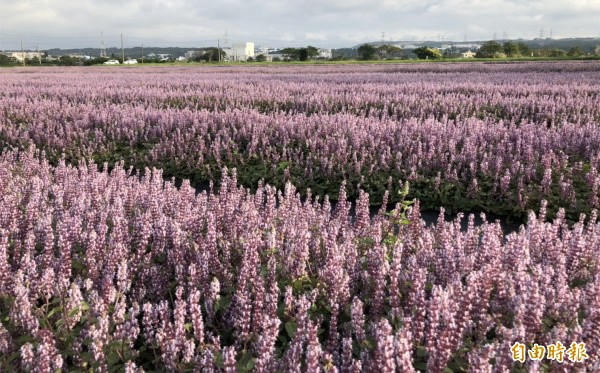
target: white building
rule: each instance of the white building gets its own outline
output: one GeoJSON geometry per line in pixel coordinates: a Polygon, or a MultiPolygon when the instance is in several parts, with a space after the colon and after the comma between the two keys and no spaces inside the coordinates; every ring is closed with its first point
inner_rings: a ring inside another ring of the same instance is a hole
{"type": "Polygon", "coordinates": [[[226,52],[229,61],[247,61],[250,57],[255,59],[254,42],[246,42],[244,43],[233,43],[231,48],[226,48],[222,49],[226,52]]]}
{"type": "Polygon", "coordinates": [[[331,49],[319,48],[318,51],[319,54],[317,56],[318,59],[331,59],[332,57],[332,51],[331,49]]]}
{"type": "Polygon", "coordinates": [[[255,46],[254,51],[255,55],[257,56],[261,54],[266,55],[268,55],[270,51],[271,50],[267,47],[263,46],[255,46]]]}
{"type": "Polygon", "coordinates": [[[474,58],[476,54],[477,53],[475,53],[470,50],[469,50],[466,52],[462,53],[462,58],[474,58]]]}
{"type": "Polygon", "coordinates": [[[20,52],[9,52],[3,53],[6,55],[10,58],[16,59],[19,62],[23,62],[23,59],[29,60],[32,59],[39,59],[43,58],[42,52],[33,52],[29,51],[23,52],[18,51],[20,52]]]}
{"type": "Polygon", "coordinates": [[[203,54],[203,52],[198,50],[194,50],[196,51],[187,51],[184,56],[187,60],[193,60],[199,57],[203,54]]]}
{"type": "Polygon", "coordinates": [[[125,61],[124,60],[124,64],[132,65],[133,64],[138,64],[138,61],[135,59],[129,59],[125,61]]]}

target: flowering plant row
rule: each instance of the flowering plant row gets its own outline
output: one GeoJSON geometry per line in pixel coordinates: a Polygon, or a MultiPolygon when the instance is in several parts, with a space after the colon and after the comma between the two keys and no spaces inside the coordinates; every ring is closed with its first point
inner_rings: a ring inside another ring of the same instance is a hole
{"type": "MultiPolygon", "coordinates": [[[[597,62],[568,63],[329,66],[265,68],[217,68],[48,69],[8,70],[0,72],[0,145],[26,149],[31,143],[44,150],[53,165],[63,156],[73,164],[85,158],[111,167],[120,159],[142,171],[146,166],[161,168],[165,175],[189,179],[195,187],[220,178],[222,167],[236,168],[239,182],[254,188],[261,179],[282,189],[289,180],[303,192],[307,187],[320,196],[328,194],[334,199],[344,179],[352,199],[359,196],[357,185],[370,194],[372,203],[381,203],[389,178],[411,181],[411,196],[419,198],[425,210],[444,206],[455,211],[483,211],[525,217],[529,209],[537,209],[542,199],[549,201],[549,215],[554,217],[559,207],[564,207],[567,218],[573,220],[599,206],[600,174],[600,79],[597,62]]],[[[390,197],[395,200],[398,189],[390,197]]]]}
{"type": "Polygon", "coordinates": [[[471,215],[468,230],[461,230],[459,221],[444,222],[443,211],[437,224],[427,228],[419,216],[419,203],[397,203],[395,211],[369,216],[369,194],[359,191],[355,218],[351,220],[343,186],[339,193],[339,202],[333,210],[328,200],[302,199],[290,183],[283,192],[260,182],[254,194],[237,185],[236,173],[225,170],[219,189],[196,193],[186,180],[178,190],[171,181],[164,182],[160,169],[147,170],[141,178],[117,164],[112,172],[102,171],[92,162],[69,166],[61,159],[54,168],[34,149],[2,153],[0,157],[0,370],[49,371],[165,371],[348,372],[475,371],[598,370],[600,346],[600,265],[596,256],[600,243],[600,229],[595,211],[568,229],[562,209],[552,223],[545,222],[545,203],[519,232],[504,236],[498,222],[475,227],[471,215]],[[550,359],[515,357],[515,345],[532,351],[539,346],[568,346],[571,342],[585,345],[578,358],[550,359]]]}

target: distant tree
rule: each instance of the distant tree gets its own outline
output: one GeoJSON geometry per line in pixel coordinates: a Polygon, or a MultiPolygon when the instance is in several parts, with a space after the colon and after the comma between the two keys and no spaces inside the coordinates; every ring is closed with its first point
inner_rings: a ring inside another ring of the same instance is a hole
{"type": "Polygon", "coordinates": [[[98,64],[102,64],[107,61],[108,61],[108,58],[98,57],[97,58],[93,58],[85,61],[83,62],[84,66],[89,66],[98,64]]]}
{"type": "Polygon", "coordinates": [[[226,56],[226,52],[219,48],[213,47],[205,49],[205,53],[195,59],[197,60],[195,61],[201,62],[199,61],[211,62],[218,62],[219,60],[219,53],[220,55],[220,60],[222,61],[224,60],[226,56]]]}
{"type": "Polygon", "coordinates": [[[522,42],[518,42],[517,45],[519,52],[520,55],[529,57],[531,54],[531,48],[526,44],[522,42]]]}
{"type": "Polygon", "coordinates": [[[559,49],[551,49],[546,51],[546,55],[549,57],[565,57],[567,53],[563,50],[559,49]]]}
{"type": "Polygon", "coordinates": [[[507,41],[502,45],[503,50],[507,57],[517,57],[521,54],[518,45],[514,43],[511,41],[507,41]]]}
{"type": "Polygon", "coordinates": [[[576,46],[571,48],[570,48],[567,54],[570,57],[579,57],[584,55],[585,54],[583,50],[580,47],[576,46]]]}
{"type": "Polygon", "coordinates": [[[257,55],[255,60],[258,62],[263,62],[267,60],[267,56],[263,54],[258,54],[260,55],[257,55]]]}
{"type": "Polygon", "coordinates": [[[75,66],[82,63],[79,61],[79,59],[75,58],[72,57],[67,55],[64,55],[59,57],[59,64],[65,66],[75,66]]]}
{"type": "Polygon", "coordinates": [[[291,60],[299,60],[300,54],[300,53],[299,49],[295,48],[287,47],[289,48],[285,48],[281,51],[285,58],[291,60]]]}
{"type": "Polygon", "coordinates": [[[420,59],[439,59],[442,57],[442,53],[437,49],[428,47],[429,46],[425,46],[414,49],[413,52],[420,59]]]}
{"type": "Polygon", "coordinates": [[[476,55],[477,58],[496,58],[501,57],[503,52],[503,48],[500,44],[495,41],[489,41],[482,44],[482,45],[477,52],[476,55]]]}
{"type": "Polygon", "coordinates": [[[246,62],[252,62],[256,61],[254,57],[250,56],[248,58],[247,56],[246,62]]]}
{"type": "Polygon", "coordinates": [[[400,57],[402,52],[402,48],[392,45],[384,45],[386,44],[378,46],[377,48],[379,55],[380,53],[381,58],[393,58],[400,57]]]}
{"type": "Polygon", "coordinates": [[[7,56],[3,54],[0,54],[0,66],[11,66],[15,65],[15,64],[14,60],[7,56]]]}
{"type": "Polygon", "coordinates": [[[369,44],[364,44],[360,46],[359,46],[357,50],[359,55],[360,60],[372,60],[377,51],[375,47],[369,44]]]}
{"type": "Polygon", "coordinates": [[[298,51],[298,60],[301,61],[307,61],[308,59],[308,49],[306,48],[299,48],[298,51]]]}
{"type": "Polygon", "coordinates": [[[306,47],[308,60],[309,59],[313,59],[315,58],[319,55],[319,51],[318,48],[309,45],[309,46],[306,47]]]}
{"type": "Polygon", "coordinates": [[[275,62],[280,62],[281,60],[281,58],[276,56],[277,57],[273,57],[272,61],[275,62]]]}
{"type": "Polygon", "coordinates": [[[446,58],[463,58],[463,54],[462,56],[463,51],[457,47],[456,46],[452,46],[443,50],[443,57],[446,58]]]}

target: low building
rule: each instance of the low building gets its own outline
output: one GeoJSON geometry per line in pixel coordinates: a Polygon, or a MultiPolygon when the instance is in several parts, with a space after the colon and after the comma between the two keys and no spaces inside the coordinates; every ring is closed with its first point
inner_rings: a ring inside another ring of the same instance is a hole
{"type": "Polygon", "coordinates": [[[260,59],[264,57],[263,62],[273,62],[273,56],[268,54],[260,53],[262,54],[257,54],[255,58],[256,58],[257,61],[262,60],[260,59]],[[262,55],[263,57],[261,57],[262,55]]]}
{"type": "Polygon", "coordinates": [[[462,56],[462,58],[474,58],[476,54],[477,53],[470,51],[472,50],[469,50],[461,54],[462,56]]]}
{"type": "Polygon", "coordinates": [[[323,48],[319,48],[318,51],[319,54],[315,57],[318,59],[331,59],[332,57],[332,50],[330,49],[323,48]]]}
{"type": "Polygon", "coordinates": [[[188,60],[194,60],[199,57],[202,56],[203,52],[204,51],[197,50],[193,50],[195,51],[187,51],[184,55],[184,57],[188,60]]]}
{"type": "Polygon", "coordinates": [[[2,54],[4,54],[10,58],[12,58],[18,61],[19,62],[23,62],[23,60],[41,59],[43,58],[43,54],[42,52],[38,52],[24,51],[25,52],[17,51],[15,51],[10,52],[6,52],[2,54]]]}
{"type": "Polygon", "coordinates": [[[250,58],[255,58],[254,42],[246,42],[244,43],[233,43],[231,48],[224,49],[227,54],[228,59],[231,61],[246,61],[250,58]]]}
{"type": "Polygon", "coordinates": [[[112,59],[110,60],[109,60],[103,63],[106,65],[118,65],[120,64],[118,60],[112,59]]]}
{"type": "Polygon", "coordinates": [[[135,59],[129,59],[123,62],[125,63],[122,64],[126,64],[129,65],[138,64],[138,61],[135,59]]]}

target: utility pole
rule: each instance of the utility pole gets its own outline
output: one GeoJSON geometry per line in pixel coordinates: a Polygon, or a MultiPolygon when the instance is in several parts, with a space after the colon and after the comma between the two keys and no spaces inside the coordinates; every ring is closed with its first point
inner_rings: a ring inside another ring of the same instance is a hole
{"type": "Polygon", "coordinates": [[[220,64],[221,60],[220,47],[220,41],[219,39],[217,40],[218,44],[218,61],[220,64]]]}
{"type": "Polygon", "coordinates": [[[125,62],[124,57],[124,51],[123,38],[123,34],[121,34],[121,39],[122,55],[122,63],[124,63],[125,62]]]}
{"type": "Polygon", "coordinates": [[[25,65],[25,53],[23,47],[23,43],[21,39],[21,44],[22,60],[22,64],[24,68],[25,65]]]}
{"type": "Polygon", "coordinates": [[[144,62],[144,46],[142,43],[142,65],[144,62]]]}
{"type": "Polygon", "coordinates": [[[41,65],[41,56],[39,52],[39,45],[36,45],[36,52],[38,59],[39,64],[41,65]]]}

